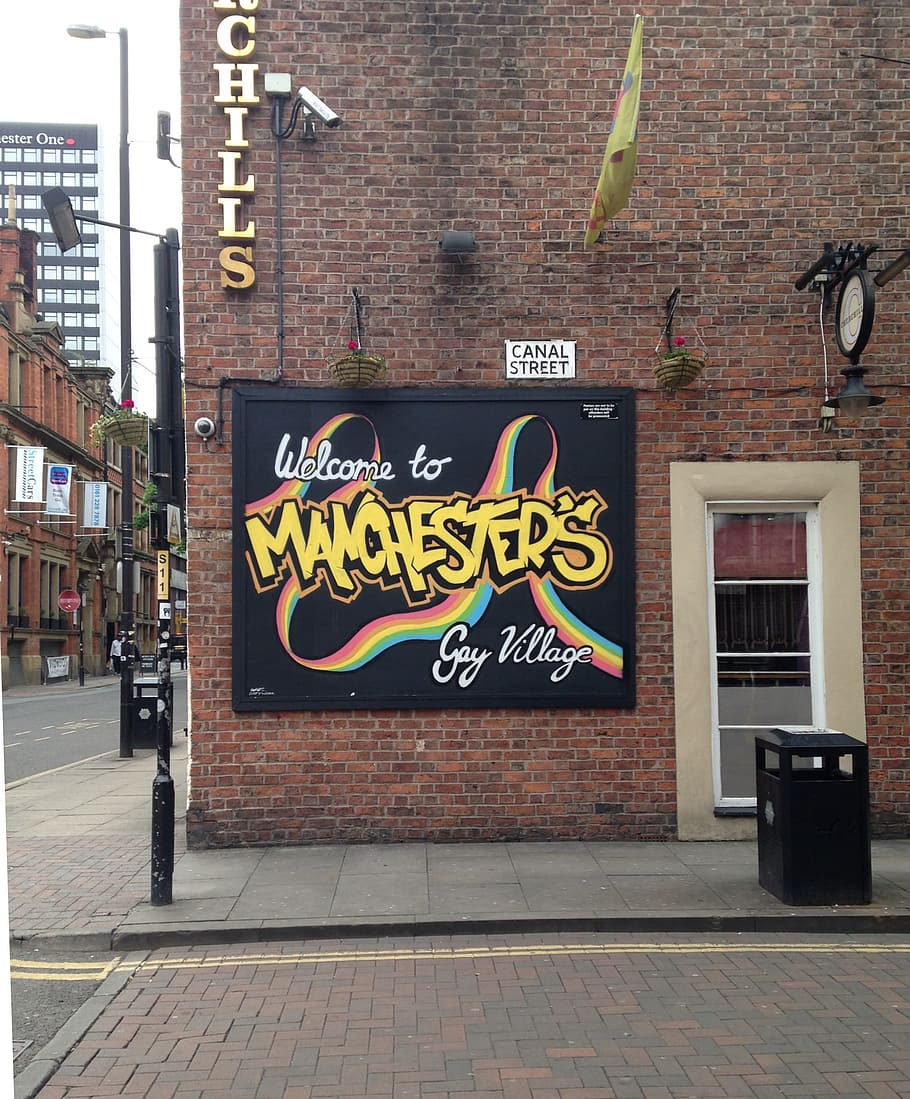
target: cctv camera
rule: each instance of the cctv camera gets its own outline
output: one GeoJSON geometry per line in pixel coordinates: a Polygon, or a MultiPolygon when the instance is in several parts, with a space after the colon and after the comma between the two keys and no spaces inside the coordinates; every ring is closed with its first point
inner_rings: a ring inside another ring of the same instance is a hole
{"type": "Polygon", "coordinates": [[[313,114],[328,128],[338,127],[341,123],[341,118],[311,91],[304,86],[299,89],[298,95],[307,111],[313,114]]]}
{"type": "Polygon", "coordinates": [[[206,440],[212,438],[215,434],[216,430],[216,426],[213,420],[207,417],[199,417],[194,424],[194,430],[196,435],[201,438],[206,440]]]}

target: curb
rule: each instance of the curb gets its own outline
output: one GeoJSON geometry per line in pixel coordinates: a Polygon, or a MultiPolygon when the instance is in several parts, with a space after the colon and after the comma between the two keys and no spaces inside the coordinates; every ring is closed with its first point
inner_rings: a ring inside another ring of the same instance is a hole
{"type": "Polygon", "coordinates": [[[84,952],[111,952],[113,938],[116,933],[116,929],[109,931],[30,931],[26,930],[10,932],[9,939],[11,944],[36,944],[47,950],[84,952]]]}
{"type": "Polygon", "coordinates": [[[910,935],[910,912],[868,912],[824,910],[713,914],[577,915],[535,914],[504,916],[422,916],[336,920],[275,920],[249,924],[220,922],[176,925],[147,924],[116,928],[109,932],[13,932],[10,941],[35,943],[48,950],[89,950],[102,952],[151,951],[156,949],[218,946],[233,943],[266,943],[279,941],[409,937],[557,933],[630,933],[645,934],[694,933],[768,934],[772,933],[910,935]]]}
{"type": "Polygon", "coordinates": [[[257,942],[400,937],[558,933],[628,933],[651,934],[676,933],[765,933],[910,934],[910,913],[880,914],[829,911],[800,913],[789,911],[778,914],[724,914],[579,916],[540,914],[457,918],[451,916],[378,919],[368,917],[353,921],[266,921],[257,925],[217,925],[170,927],[142,925],[113,932],[112,950],[144,950],[257,942]]]}
{"type": "Polygon", "coordinates": [[[138,952],[122,960],[115,971],[108,976],[88,1000],[77,1009],[43,1048],[36,1053],[22,1072],[14,1077],[14,1099],[32,1099],[60,1067],[65,1059],[115,997],[128,983],[137,965],[146,959],[148,952],[138,952]]]}

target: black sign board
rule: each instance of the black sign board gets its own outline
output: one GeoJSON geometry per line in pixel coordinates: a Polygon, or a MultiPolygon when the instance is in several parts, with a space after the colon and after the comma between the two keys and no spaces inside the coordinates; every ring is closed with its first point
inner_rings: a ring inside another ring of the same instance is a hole
{"type": "Polygon", "coordinates": [[[261,387],[235,390],[233,425],[233,685],[235,710],[491,707],[627,707],[634,704],[634,393],[626,389],[338,390],[261,387]]]}

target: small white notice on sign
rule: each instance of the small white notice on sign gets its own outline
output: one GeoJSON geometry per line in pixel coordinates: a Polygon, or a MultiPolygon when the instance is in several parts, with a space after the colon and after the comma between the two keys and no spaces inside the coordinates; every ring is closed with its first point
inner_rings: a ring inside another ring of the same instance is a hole
{"type": "Polygon", "coordinates": [[[575,379],[575,359],[576,341],[545,339],[543,340],[505,340],[505,375],[508,380],[526,379],[575,379]]]}

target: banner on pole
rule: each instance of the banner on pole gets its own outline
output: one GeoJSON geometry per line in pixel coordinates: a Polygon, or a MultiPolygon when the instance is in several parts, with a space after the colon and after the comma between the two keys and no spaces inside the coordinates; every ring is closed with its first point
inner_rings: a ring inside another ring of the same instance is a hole
{"type": "Polygon", "coordinates": [[[16,448],[17,453],[16,470],[16,491],[15,502],[28,503],[39,503],[44,501],[42,479],[45,448],[20,446],[16,448]]]}
{"type": "Polygon", "coordinates": [[[49,515],[70,515],[70,497],[72,478],[72,466],[50,464],[47,473],[45,513],[49,515]]]}
{"type": "Polygon", "coordinates": [[[83,513],[83,527],[88,528],[107,528],[107,496],[108,482],[87,482],[84,486],[83,513]]]}

